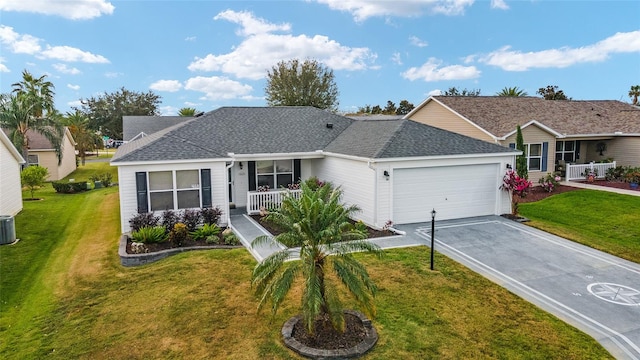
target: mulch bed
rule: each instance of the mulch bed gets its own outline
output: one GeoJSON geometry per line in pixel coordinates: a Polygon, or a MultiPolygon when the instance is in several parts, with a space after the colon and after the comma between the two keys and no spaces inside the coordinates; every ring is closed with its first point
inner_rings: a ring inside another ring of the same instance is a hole
{"type": "Polygon", "coordinates": [[[349,314],[344,314],[345,324],[345,331],[341,333],[335,330],[331,325],[330,321],[323,319],[315,320],[315,333],[312,335],[306,332],[303,321],[297,322],[293,329],[292,337],[301,343],[312,348],[329,350],[344,349],[350,348],[357,345],[365,339],[367,332],[361,320],[356,316],[349,314]]]}
{"type": "MultiPolygon", "coordinates": [[[[520,199],[518,203],[525,203],[538,201],[553,195],[562,193],[570,191],[579,190],[580,188],[573,187],[564,185],[558,185],[554,191],[550,193],[545,191],[541,186],[535,186],[527,193],[526,197],[520,199]]],[[[601,180],[597,180],[590,184],[592,185],[629,190],[630,188],[629,184],[625,182],[601,180]]]]}
{"type": "MultiPolygon", "coordinates": [[[[270,233],[275,236],[283,232],[268,221],[264,221],[260,215],[250,215],[256,221],[270,233]]],[[[389,230],[377,230],[367,226],[368,238],[384,237],[391,236],[396,234],[389,230]]]]}

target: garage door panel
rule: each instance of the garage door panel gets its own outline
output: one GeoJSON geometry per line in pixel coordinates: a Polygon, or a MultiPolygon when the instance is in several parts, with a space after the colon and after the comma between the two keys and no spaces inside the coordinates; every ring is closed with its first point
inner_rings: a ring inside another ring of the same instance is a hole
{"type": "Polygon", "coordinates": [[[478,165],[426,168],[398,169],[394,170],[393,199],[393,216],[396,223],[406,223],[430,221],[432,208],[437,210],[437,219],[448,219],[495,214],[497,198],[497,183],[498,164],[478,165]]]}

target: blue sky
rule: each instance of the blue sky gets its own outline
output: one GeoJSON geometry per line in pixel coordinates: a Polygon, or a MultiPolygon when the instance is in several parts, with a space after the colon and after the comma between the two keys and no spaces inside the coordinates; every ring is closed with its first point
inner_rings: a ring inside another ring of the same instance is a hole
{"type": "Polygon", "coordinates": [[[555,84],[573,99],[611,99],[629,102],[628,92],[631,85],[640,84],[640,1],[448,0],[379,1],[359,0],[253,1],[208,1],[0,0],[0,91],[6,94],[25,68],[37,77],[46,74],[56,87],[56,104],[61,112],[69,111],[80,99],[116,91],[121,87],[140,92],[151,90],[162,96],[162,115],[174,115],[182,106],[207,111],[223,106],[263,106],[266,71],[280,60],[314,58],[333,69],[340,94],[340,111],[354,111],[367,104],[384,106],[388,100],[398,103],[405,99],[417,105],[429,96],[450,87],[480,89],[482,95],[493,95],[505,87],[519,86],[533,96],[539,87],[555,84]]]}

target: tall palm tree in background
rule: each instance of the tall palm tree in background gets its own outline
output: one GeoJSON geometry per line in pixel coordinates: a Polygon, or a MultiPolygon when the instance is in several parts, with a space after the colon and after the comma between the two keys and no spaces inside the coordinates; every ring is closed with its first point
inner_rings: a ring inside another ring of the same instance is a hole
{"type": "MultiPolygon", "coordinates": [[[[294,283],[295,279],[299,277],[303,278],[302,311],[304,324],[309,333],[314,333],[316,320],[320,320],[323,328],[344,331],[345,327],[342,304],[339,299],[336,285],[342,284],[371,316],[375,313],[373,298],[376,288],[363,265],[352,256],[352,252],[371,252],[381,257],[382,252],[377,246],[366,241],[366,232],[349,222],[349,216],[359,209],[353,206],[345,207],[340,203],[341,190],[332,188],[331,184],[324,184],[315,190],[303,181],[301,185],[301,195],[299,199],[289,194],[284,200],[280,209],[269,213],[266,218],[284,231],[274,239],[288,248],[272,254],[254,268],[252,279],[252,285],[260,299],[259,310],[269,301],[274,314],[294,283]],[[299,248],[297,261],[291,248],[299,248]]],[[[262,236],[253,240],[253,246],[270,241],[270,237],[262,236]]]]}
{"type": "Polygon", "coordinates": [[[100,136],[97,135],[96,132],[89,128],[89,118],[77,109],[74,113],[68,112],[62,121],[63,125],[67,126],[71,133],[76,143],[76,149],[81,159],[82,166],[84,166],[86,161],[86,153],[95,149],[100,144],[101,140],[100,136]]]}
{"type": "Polygon", "coordinates": [[[187,117],[191,117],[195,116],[197,110],[194,108],[184,107],[186,108],[181,108],[178,113],[179,116],[187,117]]]}
{"type": "Polygon", "coordinates": [[[638,105],[638,98],[640,95],[640,85],[634,85],[636,86],[631,86],[629,93],[629,97],[633,98],[632,99],[632,104],[634,105],[638,105]]]}
{"type": "Polygon", "coordinates": [[[520,90],[517,86],[515,87],[506,87],[501,90],[501,91],[496,93],[497,96],[506,97],[521,97],[526,96],[529,94],[527,92],[521,89],[520,90]]]}
{"type": "Polygon", "coordinates": [[[24,69],[22,81],[12,84],[13,90],[11,94],[2,94],[0,98],[0,127],[7,131],[9,136],[16,148],[20,150],[28,165],[29,131],[38,132],[50,141],[60,162],[62,158],[62,149],[63,127],[59,120],[59,113],[55,110],[53,84],[46,80],[46,75],[36,78],[24,69]]]}
{"type": "Polygon", "coordinates": [[[28,159],[29,139],[28,132],[33,131],[41,134],[50,141],[60,162],[62,158],[62,144],[63,128],[59,121],[54,117],[38,118],[33,115],[37,112],[34,102],[24,101],[22,97],[14,94],[2,94],[0,97],[0,128],[6,131],[9,138],[16,147],[21,153],[26,162],[25,166],[29,165],[28,159]]]}

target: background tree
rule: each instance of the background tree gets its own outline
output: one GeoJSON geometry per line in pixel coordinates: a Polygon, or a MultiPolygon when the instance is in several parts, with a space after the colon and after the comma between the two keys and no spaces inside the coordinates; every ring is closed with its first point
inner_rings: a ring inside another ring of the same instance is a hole
{"type": "Polygon", "coordinates": [[[38,166],[29,166],[20,172],[21,180],[22,185],[28,187],[30,191],[31,195],[31,199],[34,199],[34,194],[35,190],[43,186],[45,181],[48,176],[48,169],[44,167],[38,166]]]}
{"type": "Polygon", "coordinates": [[[122,139],[122,117],[126,115],[151,116],[160,115],[158,108],[161,97],[151,91],[145,93],[127,90],[123,87],[115,93],[105,93],[97,97],[91,97],[87,99],[81,99],[81,107],[73,109],[84,113],[89,119],[89,127],[94,130],[99,131],[103,135],[116,139],[122,139]]]}
{"type": "Polygon", "coordinates": [[[528,173],[527,154],[524,143],[521,127],[518,124],[517,128],[516,141],[516,149],[522,151],[522,155],[517,156],[516,161],[516,171],[518,176],[523,179],[528,179],[528,173]]]}
{"type": "Polygon", "coordinates": [[[406,100],[401,100],[397,109],[396,112],[397,115],[405,115],[412,111],[415,107],[414,105],[406,100]]]}
{"type": "Polygon", "coordinates": [[[23,70],[22,74],[23,78],[22,81],[12,84],[12,93],[16,94],[22,102],[28,104],[31,109],[31,115],[36,118],[40,118],[44,117],[48,114],[50,115],[56,112],[54,103],[55,91],[54,93],[55,86],[50,82],[46,80],[46,74],[36,79],[28,70],[23,70]]]}
{"type": "Polygon", "coordinates": [[[569,98],[564,94],[563,90],[559,90],[558,86],[552,85],[550,85],[545,88],[539,88],[537,92],[537,94],[541,95],[546,100],[571,100],[571,98],[569,98]]]}
{"type": "Polygon", "coordinates": [[[450,88],[442,93],[442,96],[479,96],[481,91],[480,89],[470,89],[472,90],[466,89],[466,88],[461,91],[459,90],[455,87],[450,87],[450,88]]]}
{"type": "Polygon", "coordinates": [[[306,60],[301,62],[297,59],[293,59],[288,61],[281,61],[269,71],[267,73],[267,84],[265,88],[266,99],[269,106],[313,106],[317,108],[337,111],[338,105],[338,89],[334,77],[333,71],[315,60],[306,60]]]}
{"type": "Polygon", "coordinates": [[[371,114],[382,114],[383,111],[380,105],[376,105],[371,108],[371,114]]]}
{"type": "MultiPolygon", "coordinates": [[[[377,246],[366,241],[366,232],[357,228],[350,222],[349,216],[359,209],[353,206],[345,207],[340,203],[341,191],[325,184],[314,190],[305,182],[300,184],[302,192],[299,199],[287,195],[280,209],[269,213],[265,218],[275,224],[284,231],[274,238],[288,248],[274,253],[256,266],[252,276],[252,284],[260,299],[259,310],[270,301],[274,314],[299,276],[303,278],[302,309],[303,320],[308,333],[314,333],[316,319],[339,331],[344,331],[343,307],[338,297],[336,285],[342,284],[364,308],[366,313],[375,314],[373,299],[376,289],[363,265],[359,263],[351,253],[356,252],[371,252],[381,257],[382,253],[377,246]],[[291,262],[295,254],[288,249],[299,247],[299,260],[291,262]]],[[[270,241],[270,237],[260,236],[253,241],[253,246],[270,241]]]]}
{"type": "Polygon", "coordinates": [[[386,105],[383,111],[383,114],[395,114],[397,110],[395,103],[389,100],[388,100],[386,105]]]}
{"type": "Polygon", "coordinates": [[[632,105],[638,105],[638,98],[640,95],[640,85],[634,85],[636,86],[631,86],[628,96],[632,98],[632,105]]]}
{"type": "Polygon", "coordinates": [[[521,89],[520,90],[517,86],[515,87],[504,87],[501,91],[496,93],[497,96],[506,97],[521,97],[526,96],[529,94],[527,92],[521,89]]]}
{"type": "Polygon", "coordinates": [[[197,110],[195,108],[185,107],[186,108],[181,108],[178,113],[179,116],[187,117],[191,117],[195,116],[197,110]]]}
{"type": "Polygon", "coordinates": [[[100,136],[97,135],[95,131],[89,128],[89,118],[84,114],[76,110],[74,113],[68,112],[62,121],[63,125],[67,126],[71,133],[76,143],[76,150],[78,151],[78,155],[81,159],[82,166],[85,165],[87,152],[95,150],[98,144],[102,141],[100,136]]]}

